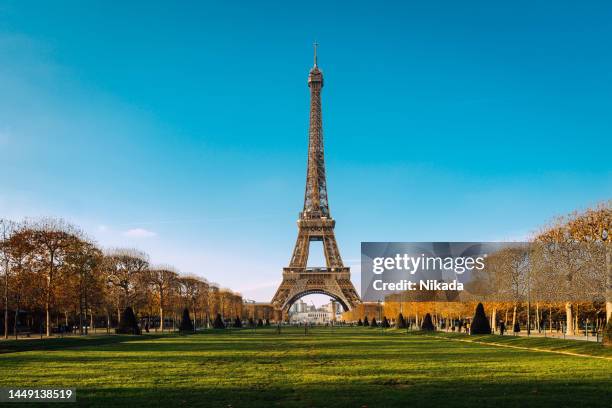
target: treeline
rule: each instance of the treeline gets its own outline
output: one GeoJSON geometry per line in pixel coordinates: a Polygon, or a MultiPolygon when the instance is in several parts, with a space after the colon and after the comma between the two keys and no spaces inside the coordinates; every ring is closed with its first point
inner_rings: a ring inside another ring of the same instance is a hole
{"type": "Polygon", "coordinates": [[[55,332],[71,331],[77,326],[79,332],[86,333],[89,327],[114,328],[120,323],[122,312],[128,307],[134,310],[139,319],[152,328],[162,330],[179,321],[185,307],[190,311],[196,326],[209,326],[217,316],[241,316],[243,300],[240,294],[219,287],[198,276],[184,275],[170,265],[151,265],[147,254],[139,250],[123,248],[103,250],[76,227],[60,219],[46,218],[18,223],[0,218],[0,293],[2,293],[4,313],[0,317],[5,337],[20,332],[44,333],[48,336],[55,332]]]}
{"type": "Polygon", "coordinates": [[[402,312],[418,326],[425,315],[430,312],[434,321],[451,321],[469,318],[478,302],[484,302],[493,330],[500,321],[510,327],[521,326],[536,330],[556,330],[560,328],[570,336],[586,328],[601,329],[612,317],[612,236],[612,201],[581,212],[575,212],[564,217],[559,217],[536,233],[527,244],[510,245],[489,255],[482,275],[475,274],[465,291],[459,295],[454,291],[408,291],[388,296],[382,306],[374,304],[363,304],[344,315],[346,320],[353,321],[389,316],[393,318],[402,312]]]}

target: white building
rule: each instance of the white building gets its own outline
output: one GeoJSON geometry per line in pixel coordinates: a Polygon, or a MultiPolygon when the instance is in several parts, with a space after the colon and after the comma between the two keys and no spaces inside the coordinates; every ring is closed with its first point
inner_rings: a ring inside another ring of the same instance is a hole
{"type": "Polygon", "coordinates": [[[337,303],[333,302],[324,305],[317,309],[314,305],[309,305],[300,299],[293,304],[289,311],[289,318],[291,323],[327,324],[334,320],[338,320],[339,317],[337,303]],[[336,313],[336,319],[334,319],[334,310],[336,313]]]}

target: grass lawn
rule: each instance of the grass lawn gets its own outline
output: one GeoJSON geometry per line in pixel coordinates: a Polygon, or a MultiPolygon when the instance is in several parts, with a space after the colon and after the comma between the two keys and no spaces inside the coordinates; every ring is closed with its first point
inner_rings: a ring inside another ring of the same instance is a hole
{"type": "Polygon", "coordinates": [[[19,341],[0,341],[0,387],[76,387],[79,406],[168,406],[181,405],[215,407],[368,407],[445,406],[547,407],[584,406],[612,407],[612,348],[603,349],[599,344],[563,340],[450,334],[422,335],[388,330],[383,336],[379,329],[359,328],[312,329],[307,337],[302,330],[285,328],[279,336],[274,329],[243,330],[228,332],[210,331],[194,335],[99,336],[86,338],[19,341]]]}

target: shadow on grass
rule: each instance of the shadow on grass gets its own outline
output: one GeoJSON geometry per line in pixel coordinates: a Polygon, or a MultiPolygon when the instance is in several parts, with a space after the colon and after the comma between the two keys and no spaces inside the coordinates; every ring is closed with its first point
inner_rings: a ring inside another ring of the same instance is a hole
{"type": "Polygon", "coordinates": [[[123,335],[111,335],[93,336],[44,338],[46,339],[9,340],[0,342],[0,354],[42,350],[59,350],[86,347],[94,347],[134,341],[145,341],[165,337],[178,336],[174,334],[149,334],[141,336],[123,335]]]}
{"type": "Polygon", "coordinates": [[[559,407],[570,401],[585,406],[601,406],[602,401],[609,401],[612,396],[610,388],[602,387],[601,383],[577,379],[565,381],[510,381],[495,383],[485,380],[465,379],[435,381],[430,379],[426,381],[409,379],[381,377],[366,380],[348,378],[344,381],[321,384],[309,382],[298,384],[250,384],[240,387],[234,385],[161,387],[155,389],[135,387],[115,388],[91,388],[77,389],[77,405],[92,407],[173,406],[181,405],[196,407],[330,407],[405,407],[409,405],[421,407],[470,407],[477,406],[514,407],[559,407]],[[572,395],[567,395],[567,387],[571,385],[572,395]]]}

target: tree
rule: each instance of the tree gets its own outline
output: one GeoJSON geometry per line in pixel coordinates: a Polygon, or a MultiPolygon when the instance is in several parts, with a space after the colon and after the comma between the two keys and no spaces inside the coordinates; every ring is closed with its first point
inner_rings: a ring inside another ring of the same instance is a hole
{"type": "Polygon", "coordinates": [[[123,312],[122,317],[116,330],[116,334],[127,334],[140,335],[141,331],[132,308],[128,306],[123,312]]]}
{"type": "Polygon", "coordinates": [[[179,329],[179,331],[184,332],[194,332],[194,328],[190,315],[188,308],[184,308],[181,323],[179,329]]]}
{"type": "Polygon", "coordinates": [[[421,326],[421,330],[426,331],[435,331],[435,327],[434,327],[430,313],[427,313],[424,318],[421,326]]]}
{"type": "Polygon", "coordinates": [[[9,284],[10,266],[11,260],[10,256],[11,250],[10,243],[10,239],[15,230],[15,225],[11,220],[0,219],[0,267],[3,271],[3,289],[4,311],[4,336],[6,340],[8,338],[9,320],[9,284]]]}
{"type": "Polygon", "coordinates": [[[156,294],[159,306],[160,327],[159,327],[162,332],[164,331],[164,312],[170,292],[176,288],[179,282],[179,274],[173,267],[166,265],[161,266],[157,266],[144,272],[148,282],[153,288],[153,292],[156,294]]]}
{"type": "Polygon", "coordinates": [[[484,307],[482,303],[478,303],[475,312],[470,329],[470,334],[491,334],[491,328],[488,320],[485,314],[484,307]]]}
{"type": "Polygon", "coordinates": [[[575,212],[563,217],[559,217],[543,229],[535,238],[535,242],[540,243],[539,249],[549,252],[548,262],[554,265],[553,272],[561,271],[551,287],[549,278],[549,287],[557,293],[557,298],[566,298],[566,334],[574,334],[573,302],[584,300],[587,296],[591,296],[591,302],[602,295],[606,303],[606,320],[610,320],[612,313],[612,253],[610,247],[610,227],[612,223],[612,201],[599,204],[594,208],[581,212],[575,212]]]}
{"type": "Polygon", "coordinates": [[[60,219],[44,218],[40,220],[25,222],[15,234],[20,239],[28,241],[31,250],[30,255],[30,263],[39,276],[42,283],[42,297],[41,301],[45,315],[46,336],[51,336],[51,311],[54,305],[58,274],[62,272],[70,246],[83,235],[73,226],[60,219]]]}
{"type": "Polygon", "coordinates": [[[148,255],[144,252],[133,249],[120,248],[109,251],[105,257],[105,267],[106,279],[116,296],[115,301],[118,314],[118,320],[121,321],[121,314],[119,313],[122,307],[133,306],[137,296],[143,294],[137,292],[137,288],[142,280],[143,276],[149,265],[148,255]]]}
{"type": "Polygon", "coordinates": [[[378,324],[375,318],[373,318],[370,324],[370,327],[378,327],[378,324]]]}
{"type": "MultiPolygon", "coordinates": [[[[71,297],[66,288],[66,282],[71,274],[76,279],[76,283],[78,296],[79,320],[79,330],[82,335],[84,327],[87,335],[88,327],[87,318],[91,305],[102,303],[103,284],[101,280],[101,274],[99,270],[101,266],[103,258],[102,252],[96,247],[94,243],[81,239],[73,239],[66,256],[66,274],[64,274],[63,290],[58,296],[71,297]]],[[[71,299],[64,299],[69,303],[71,299]]]]}
{"type": "Polygon", "coordinates": [[[363,323],[361,319],[358,319],[357,326],[363,326],[363,323]]]}
{"type": "Polygon", "coordinates": [[[368,320],[368,317],[366,316],[364,317],[363,326],[370,326],[370,324],[368,320]]]}

